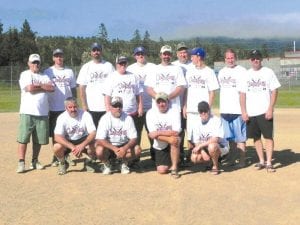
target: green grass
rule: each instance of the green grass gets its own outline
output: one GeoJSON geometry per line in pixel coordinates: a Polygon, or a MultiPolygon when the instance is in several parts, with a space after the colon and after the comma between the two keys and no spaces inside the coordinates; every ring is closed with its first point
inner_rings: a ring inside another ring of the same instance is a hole
{"type": "MultiPolygon", "coordinates": [[[[15,85],[12,86],[0,83],[0,113],[3,112],[18,112],[20,103],[20,91],[19,86],[15,85]]],[[[300,86],[298,87],[284,88],[280,88],[276,106],[278,108],[300,108],[300,86]]],[[[216,99],[214,106],[217,107],[219,106],[219,99],[218,94],[217,92],[216,99]]]]}

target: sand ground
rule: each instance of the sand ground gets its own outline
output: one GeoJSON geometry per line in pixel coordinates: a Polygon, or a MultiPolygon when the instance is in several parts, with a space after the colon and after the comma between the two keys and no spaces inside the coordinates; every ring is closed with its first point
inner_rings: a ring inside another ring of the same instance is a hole
{"type": "MultiPolygon", "coordinates": [[[[68,173],[63,176],[57,176],[57,168],[50,167],[52,154],[50,145],[43,146],[40,156],[40,161],[48,167],[42,171],[29,171],[21,175],[15,172],[17,164],[17,148],[16,137],[18,122],[18,113],[0,113],[1,144],[0,183],[0,225],[13,225],[54,224],[58,225],[81,224],[89,225],[98,224],[119,225],[144,224],[165,225],[172,224],[239,225],[296,225],[300,224],[300,123],[300,109],[276,109],[275,116],[275,145],[274,162],[277,172],[269,175],[265,170],[256,171],[253,166],[257,160],[255,152],[251,147],[252,141],[247,142],[249,146],[247,155],[249,164],[246,168],[238,170],[223,166],[224,172],[217,176],[212,175],[205,171],[203,166],[194,166],[180,170],[181,178],[177,180],[172,179],[169,175],[158,175],[155,171],[146,149],[143,153],[141,164],[143,171],[132,173],[128,175],[114,174],[110,176],[105,176],[100,173],[89,173],[82,171],[83,163],[80,159],[75,167],[70,167],[68,173]]],[[[31,157],[31,145],[29,145],[26,160],[28,168],[31,157]]],[[[142,148],[147,149],[148,144],[144,135],[142,148]]]]}

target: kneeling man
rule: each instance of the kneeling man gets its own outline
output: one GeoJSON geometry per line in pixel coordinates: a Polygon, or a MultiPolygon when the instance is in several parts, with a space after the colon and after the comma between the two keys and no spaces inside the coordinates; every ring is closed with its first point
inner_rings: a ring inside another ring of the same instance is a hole
{"type": "Polygon", "coordinates": [[[207,102],[203,101],[198,104],[198,111],[201,119],[194,121],[191,134],[189,135],[188,140],[195,144],[195,146],[192,151],[191,160],[194,163],[199,163],[212,161],[212,168],[211,173],[215,175],[220,173],[218,162],[219,157],[227,154],[229,150],[228,146],[228,142],[224,138],[224,132],[222,124],[220,118],[211,114],[210,106],[207,102]]]}
{"type": "Polygon", "coordinates": [[[147,112],[146,119],[147,125],[149,132],[149,137],[154,140],[153,144],[153,148],[155,153],[155,161],[157,168],[157,172],[161,174],[166,174],[170,170],[172,177],[176,178],[180,177],[178,173],[179,152],[179,148],[180,140],[179,134],[181,130],[181,123],[180,114],[177,110],[173,110],[169,108],[169,96],[165,93],[161,92],[156,94],[155,98],[157,107],[153,107],[152,109],[147,112]]]}
{"type": "Polygon", "coordinates": [[[122,111],[123,105],[123,101],[121,97],[116,96],[111,98],[110,107],[110,111],[105,114],[100,120],[98,126],[96,136],[96,152],[97,156],[104,164],[102,173],[107,175],[112,173],[111,164],[108,159],[115,158],[121,160],[120,169],[122,174],[127,174],[131,172],[128,166],[129,162],[140,157],[141,149],[139,145],[137,145],[137,132],[132,117],[128,115],[122,111]]]}

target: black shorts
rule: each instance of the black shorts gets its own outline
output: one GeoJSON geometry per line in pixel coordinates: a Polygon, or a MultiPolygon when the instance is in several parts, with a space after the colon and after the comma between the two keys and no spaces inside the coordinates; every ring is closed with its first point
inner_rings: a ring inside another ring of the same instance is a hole
{"type": "Polygon", "coordinates": [[[105,111],[89,111],[90,115],[91,114],[94,124],[97,129],[98,125],[100,118],[107,112],[105,111]]]}
{"type": "MultiPolygon", "coordinates": [[[[75,145],[77,145],[81,143],[85,140],[86,140],[87,136],[85,136],[81,138],[76,140],[67,140],[70,142],[75,145]]],[[[72,150],[67,148],[66,151],[68,153],[72,152],[70,151],[72,150]]]]}
{"type": "Polygon", "coordinates": [[[170,149],[170,145],[168,145],[165,149],[161,150],[154,149],[155,151],[155,160],[156,166],[163,166],[161,165],[167,166],[171,166],[171,162],[170,149]]]}
{"type": "Polygon", "coordinates": [[[247,123],[247,138],[252,138],[255,140],[260,139],[262,134],[264,138],[269,139],[273,139],[273,119],[269,120],[268,121],[265,117],[265,114],[261,114],[263,115],[253,116],[255,117],[249,117],[249,121],[247,123]]]}
{"type": "Polygon", "coordinates": [[[50,111],[49,114],[49,135],[50,137],[54,137],[54,131],[56,124],[57,119],[60,114],[64,112],[65,111],[50,111]]]}

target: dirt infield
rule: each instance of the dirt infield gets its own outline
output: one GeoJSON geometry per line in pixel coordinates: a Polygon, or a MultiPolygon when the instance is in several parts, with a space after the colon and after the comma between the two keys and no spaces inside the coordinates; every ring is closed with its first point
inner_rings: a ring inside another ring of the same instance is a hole
{"type": "MultiPolygon", "coordinates": [[[[186,168],[180,171],[181,178],[177,180],[172,179],[169,175],[158,175],[149,159],[147,150],[143,151],[142,163],[143,171],[132,173],[128,175],[114,174],[110,176],[105,176],[99,173],[89,173],[81,171],[83,165],[82,160],[78,161],[77,166],[69,168],[69,172],[63,176],[57,176],[57,169],[49,166],[52,154],[50,145],[44,146],[40,155],[40,161],[44,164],[49,164],[44,171],[29,171],[24,174],[16,174],[17,156],[16,151],[17,147],[16,136],[18,121],[18,113],[0,113],[1,147],[0,180],[0,225],[21,225],[25,224],[58,225],[80,224],[91,225],[97,224],[118,225],[144,224],[161,225],[203,224],[208,225],[222,224],[227,225],[263,225],[298,225],[300,221],[300,138],[299,130],[300,124],[300,109],[276,109],[275,116],[275,147],[274,162],[277,172],[269,175],[265,170],[257,171],[252,166],[257,160],[254,150],[249,146],[248,157],[249,166],[240,170],[234,170],[228,167],[223,167],[224,171],[219,176],[214,176],[204,171],[203,166],[195,166],[186,168]]],[[[31,146],[29,146],[26,160],[28,168],[31,156],[31,146]]],[[[143,137],[143,149],[149,148],[145,138],[143,137]]],[[[248,145],[252,145],[251,140],[248,145]]]]}

